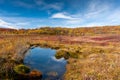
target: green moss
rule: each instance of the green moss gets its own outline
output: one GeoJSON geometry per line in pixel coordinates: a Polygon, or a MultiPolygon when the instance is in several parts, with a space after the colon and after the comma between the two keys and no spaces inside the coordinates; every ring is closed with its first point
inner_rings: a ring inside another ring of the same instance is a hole
{"type": "Polygon", "coordinates": [[[18,65],[14,67],[14,71],[18,74],[25,74],[30,72],[30,68],[22,64],[21,64],[19,65],[18,65]]]}
{"type": "Polygon", "coordinates": [[[58,60],[59,59],[63,57],[66,59],[71,58],[69,57],[74,58],[78,58],[79,56],[78,57],[79,53],[75,52],[77,51],[66,49],[61,49],[59,50],[58,50],[55,56],[58,60]]]}
{"type": "Polygon", "coordinates": [[[59,59],[63,57],[64,57],[64,56],[66,52],[65,50],[61,49],[60,50],[59,49],[55,55],[56,58],[59,59]]]}

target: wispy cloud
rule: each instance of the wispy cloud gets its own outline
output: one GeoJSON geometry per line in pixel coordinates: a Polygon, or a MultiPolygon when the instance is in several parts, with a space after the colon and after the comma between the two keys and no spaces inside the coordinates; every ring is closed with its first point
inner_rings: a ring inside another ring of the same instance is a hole
{"type": "Polygon", "coordinates": [[[50,4],[45,7],[47,9],[54,9],[60,11],[62,8],[62,4],[58,3],[53,3],[55,4],[50,4]]]}
{"type": "Polygon", "coordinates": [[[40,10],[41,8],[44,9],[49,9],[47,10],[52,9],[60,11],[63,7],[63,3],[58,2],[52,3],[46,3],[45,1],[41,0],[37,0],[35,1],[36,5],[41,6],[40,10]]]}
{"type": "Polygon", "coordinates": [[[36,0],[31,3],[26,2],[18,0],[13,3],[16,4],[16,6],[18,6],[26,8],[37,8],[41,10],[48,10],[52,9],[60,11],[63,7],[63,3],[56,2],[54,3],[46,3],[45,1],[41,0],[36,0]]]}
{"type": "Polygon", "coordinates": [[[120,18],[120,15],[119,17],[120,11],[120,7],[116,8],[113,9],[113,5],[111,3],[107,2],[102,2],[99,0],[91,0],[91,1],[88,6],[88,11],[87,9],[86,14],[83,15],[85,15],[83,19],[84,21],[83,25],[84,24],[87,26],[95,26],[99,25],[97,26],[110,25],[116,25],[120,24],[120,20],[119,22],[120,18]]]}
{"type": "Polygon", "coordinates": [[[110,20],[112,22],[119,22],[120,24],[120,8],[117,8],[117,9],[111,12],[108,16],[107,20],[110,20]]]}
{"type": "Polygon", "coordinates": [[[105,15],[105,13],[107,13],[111,7],[111,4],[109,3],[105,3],[104,1],[104,3],[99,0],[91,0],[89,4],[87,10],[86,8],[86,12],[85,17],[88,18],[96,18],[97,16],[97,18],[105,15]]]}
{"type": "Polygon", "coordinates": [[[17,5],[15,6],[18,6],[26,8],[34,8],[35,6],[33,4],[22,1],[17,1],[19,0],[12,2],[17,5]]]}
{"type": "MultiPolygon", "coordinates": [[[[0,27],[18,28],[34,28],[42,26],[56,26],[78,27],[84,26],[85,27],[90,26],[94,26],[111,25],[116,25],[120,24],[120,15],[119,17],[120,11],[120,6],[115,6],[115,4],[113,5],[114,4],[108,1],[113,1],[114,3],[114,0],[87,0],[82,6],[77,3],[81,1],[81,3],[85,1],[77,0],[78,1],[71,0],[71,2],[68,2],[68,0],[66,0],[68,4],[67,6],[66,6],[64,1],[58,1],[60,0],[51,1],[49,4],[49,1],[43,0],[14,0],[14,2],[9,2],[9,5],[11,5],[11,3],[15,3],[11,6],[17,7],[15,8],[21,9],[21,7],[26,8],[24,9],[30,11],[30,16],[29,16],[26,14],[24,14],[28,11],[23,12],[15,11],[16,12],[20,12],[18,13],[13,13],[14,11],[11,11],[11,13],[9,13],[12,8],[10,8],[10,10],[6,11],[8,10],[4,11],[1,7],[0,14],[0,27]],[[31,11],[35,11],[38,13],[33,12],[31,11]],[[48,14],[43,12],[48,12],[48,14]],[[17,4],[16,5],[16,6],[13,5],[17,4]],[[30,9],[25,9],[28,8],[30,9]],[[25,16],[27,17],[22,17],[25,16]]],[[[0,0],[1,2],[3,1],[1,0],[0,0]]]]}
{"type": "Polygon", "coordinates": [[[0,19],[5,22],[6,22],[7,25],[10,25],[8,26],[4,25],[0,26],[1,27],[6,27],[11,28],[9,26],[12,26],[14,28],[21,29],[22,28],[26,29],[30,28],[34,28],[46,26],[54,26],[56,24],[57,25],[55,22],[54,24],[55,20],[50,19],[46,19],[34,18],[20,17],[0,17],[0,19]],[[46,22],[47,22],[47,23],[46,24],[46,22]]]}
{"type": "Polygon", "coordinates": [[[2,20],[1,18],[0,20],[0,27],[7,28],[11,28],[16,29],[16,26],[13,26],[12,24],[2,20]]]}
{"type": "Polygon", "coordinates": [[[24,18],[24,19],[23,18],[20,19],[19,17],[0,17],[0,27],[3,27],[3,28],[13,28],[13,29],[19,29],[24,27],[25,28],[25,27],[28,28],[30,26],[30,22],[27,22],[29,20],[24,18]],[[27,20],[25,21],[25,20],[27,20]],[[25,20],[24,19],[25,19],[25,20]]]}
{"type": "Polygon", "coordinates": [[[80,27],[85,26],[83,27],[97,26],[112,25],[119,25],[120,23],[120,15],[119,17],[120,11],[120,7],[119,7],[115,9],[113,9],[113,5],[111,3],[107,2],[101,2],[98,0],[91,0],[85,12],[83,13],[85,14],[83,14],[79,12],[79,13],[69,15],[69,16],[62,13],[53,14],[52,17],[53,18],[61,18],[66,19],[68,20],[64,20],[65,25],[72,25],[72,27],[78,26],[80,27]]]}
{"type": "Polygon", "coordinates": [[[56,18],[60,19],[58,18],[63,19],[73,20],[74,19],[74,20],[78,18],[73,18],[72,16],[67,15],[67,13],[63,12],[59,13],[56,13],[51,16],[51,18],[56,18]]]}

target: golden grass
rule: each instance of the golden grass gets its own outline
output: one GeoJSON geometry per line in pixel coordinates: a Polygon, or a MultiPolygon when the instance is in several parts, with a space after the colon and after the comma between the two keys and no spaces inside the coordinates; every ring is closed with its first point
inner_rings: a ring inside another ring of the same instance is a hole
{"type": "Polygon", "coordinates": [[[65,77],[65,80],[120,80],[120,49],[119,47],[110,45],[102,47],[103,46],[89,46],[83,45],[83,48],[81,48],[82,55],[85,57],[81,58],[77,58],[79,59],[71,58],[68,60],[67,70],[66,73],[64,77],[65,77]]]}
{"type": "Polygon", "coordinates": [[[77,79],[82,80],[120,80],[120,55],[118,54],[93,54],[89,55],[87,58],[80,60],[82,59],[71,59],[69,60],[69,64],[67,66],[67,71],[65,75],[65,80],[79,80],[77,79]]]}
{"type": "Polygon", "coordinates": [[[113,44],[112,42],[108,44],[110,45],[104,46],[100,46],[86,43],[82,44],[64,44],[59,41],[49,41],[41,40],[41,37],[43,36],[27,36],[21,35],[23,36],[15,35],[12,35],[8,36],[3,36],[2,40],[1,38],[0,41],[0,68],[0,78],[5,79],[14,79],[14,73],[13,68],[17,65],[21,64],[24,57],[24,53],[31,47],[29,46],[35,46],[48,47],[52,48],[57,49],[62,52],[62,55],[59,56],[67,56],[68,62],[66,69],[68,69],[67,70],[64,76],[65,78],[65,80],[120,80],[120,43],[113,44]],[[62,50],[66,51],[65,52],[64,54],[62,50]],[[67,53],[68,55],[65,54],[67,53]]]}

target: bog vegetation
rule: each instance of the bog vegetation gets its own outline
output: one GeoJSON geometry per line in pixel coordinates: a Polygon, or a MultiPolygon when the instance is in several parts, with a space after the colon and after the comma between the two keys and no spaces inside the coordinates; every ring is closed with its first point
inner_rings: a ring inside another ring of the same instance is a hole
{"type": "Polygon", "coordinates": [[[83,28],[85,27],[81,28],[68,28],[54,27],[56,28],[52,27],[54,28],[49,27],[45,27],[34,29],[22,29],[18,30],[12,29],[2,29],[1,27],[0,32],[0,34],[36,34],[51,35],[63,35],[78,36],[92,35],[103,34],[120,34],[120,27],[118,26],[104,26],[102,27],[93,27],[83,28]]]}
{"type": "Polygon", "coordinates": [[[48,27],[36,29],[19,29],[21,30],[9,29],[1,28],[0,31],[0,78],[3,79],[10,79],[14,80],[17,77],[23,76],[28,77],[33,76],[32,73],[37,74],[41,77],[41,73],[36,71],[30,72],[28,67],[24,65],[22,60],[23,60],[25,52],[31,47],[34,46],[49,47],[57,50],[56,58],[60,58],[63,57],[68,60],[68,63],[66,67],[67,70],[64,76],[64,80],[120,80],[120,26],[104,26],[104,27],[84,28],[59,28],[61,27],[53,28],[48,27]]]}

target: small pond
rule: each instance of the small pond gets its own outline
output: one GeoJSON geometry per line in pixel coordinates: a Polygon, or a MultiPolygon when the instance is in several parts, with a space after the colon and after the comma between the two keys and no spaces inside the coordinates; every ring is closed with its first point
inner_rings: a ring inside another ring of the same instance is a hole
{"type": "Polygon", "coordinates": [[[29,66],[31,70],[35,69],[36,70],[41,71],[43,75],[42,80],[63,80],[63,76],[66,70],[65,67],[67,62],[64,58],[58,59],[56,59],[54,55],[56,54],[56,50],[48,48],[44,48],[36,47],[35,48],[31,48],[25,55],[24,62],[25,65],[29,66]]]}

